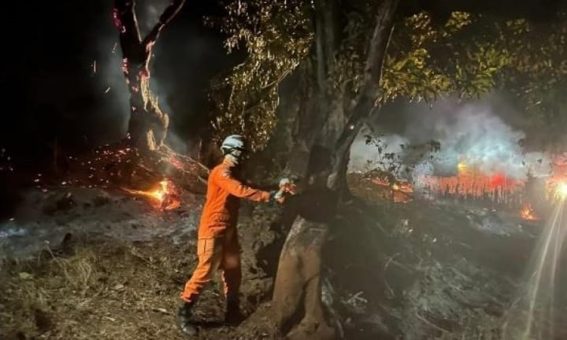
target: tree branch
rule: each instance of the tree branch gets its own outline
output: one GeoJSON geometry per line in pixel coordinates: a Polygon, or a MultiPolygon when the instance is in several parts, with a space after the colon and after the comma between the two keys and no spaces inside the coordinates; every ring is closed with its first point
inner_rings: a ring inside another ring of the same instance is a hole
{"type": "Polygon", "coordinates": [[[140,33],[135,12],[135,0],[115,0],[114,4],[113,17],[114,24],[120,34],[120,41],[123,52],[126,53],[139,45],[141,41],[140,33]]]}
{"type": "Polygon", "coordinates": [[[163,28],[173,20],[175,16],[179,13],[186,1],[187,0],[172,0],[170,4],[164,11],[160,17],[158,22],[152,29],[144,39],[142,43],[146,49],[154,44],[163,28]]]}
{"type": "Polygon", "coordinates": [[[462,11],[472,13],[481,13],[488,15],[505,18],[526,18],[529,20],[546,22],[557,19],[559,11],[567,9],[567,3],[562,0],[526,0],[522,1],[512,0],[501,0],[497,1],[487,0],[419,0],[415,1],[403,1],[399,10],[405,15],[411,15],[419,12],[425,10],[431,13],[435,19],[436,16],[448,16],[451,12],[458,11],[462,11]]]}
{"type": "Polygon", "coordinates": [[[385,57],[389,40],[393,29],[395,13],[398,6],[399,0],[383,0],[378,8],[376,22],[369,45],[365,64],[363,84],[354,105],[351,110],[348,122],[337,143],[337,147],[344,143],[350,134],[357,132],[356,127],[360,125],[362,118],[367,116],[373,111],[379,92],[379,84],[382,72],[383,61],[385,57]]]}
{"type": "Polygon", "coordinates": [[[346,188],[346,170],[348,163],[348,158],[350,147],[362,125],[363,118],[368,116],[375,108],[375,104],[379,94],[379,84],[382,72],[383,61],[385,57],[389,40],[393,29],[395,16],[400,0],[382,0],[378,7],[375,25],[371,39],[369,42],[367,55],[364,72],[364,80],[359,94],[356,99],[354,104],[350,111],[348,121],[335,144],[335,151],[336,158],[333,165],[332,173],[328,180],[327,187],[333,190],[342,189],[346,188]]]}
{"type": "Polygon", "coordinates": [[[368,49],[364,72],[364,80],[360,92],[353,108],[349,121],[349,125],[356,124],[363,116],[368,115],[374,106],[379,92],[379,84],[382,73],[382,67],[393,27],[394,19],[399,0],[383,0],[379,7],[375,25],[368,49]]]}

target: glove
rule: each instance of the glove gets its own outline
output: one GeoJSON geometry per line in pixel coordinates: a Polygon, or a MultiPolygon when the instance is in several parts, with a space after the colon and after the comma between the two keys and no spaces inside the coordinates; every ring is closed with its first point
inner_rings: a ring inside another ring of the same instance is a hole
{"type": "Polygon", "coordinates": [[[279,187],[282,194],[285,193],[295,194],[296,189],[295,185],[290,179],[286,178],[282,178],[279,182],[279,187]]]}
{"type": "Polygon", "coordinates": [[[283,202],[284,198],[284,191],[281,189],[277,191],[271,191],[270,194],[270,202],[284,203],[283,202]]]}

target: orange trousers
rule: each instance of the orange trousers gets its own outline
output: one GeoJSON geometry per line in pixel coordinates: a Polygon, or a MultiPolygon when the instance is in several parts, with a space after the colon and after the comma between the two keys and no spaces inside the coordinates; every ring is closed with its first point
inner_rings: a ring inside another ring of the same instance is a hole
{"type": "Polygon", "coordinates": [[[187,302],[194,302],[199,296],[208,283],[212,280],[215,273],[220,270],[222,274],[222,278],[224,286],[224,291],[226,299],[238,298],[242,275],[241,270],[240,247],[236,230],[228,231],[223,237],[198,239],[197,246],[198,264],[191,277],[186,284],[184,290],[181,294],[181,299],[187,302]]]}

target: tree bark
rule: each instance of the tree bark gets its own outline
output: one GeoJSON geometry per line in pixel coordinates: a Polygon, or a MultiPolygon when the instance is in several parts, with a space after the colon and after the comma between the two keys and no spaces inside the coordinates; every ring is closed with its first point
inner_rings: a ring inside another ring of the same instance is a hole
{"type": "Polygon", "coordinates": [[[275,283],[273,301],[273,311],[281,331],[291,338],[302,339],[327,339],[335,337],[335,332],[329,325],[321,298],[321,283],[322,251],[341,196],[347,190],[346,177],[350,148],[366,118],[374,111],[379,92],[379,85],[383,63],[394,22],[394,18],[399,0],[383,0],[378,7],[373,33],[368,45],[363,84],[360,93],[347,113],[342,107],[342,101],[330,98],[326,85],[328,67],[334,58],[328,57],[331,49],[325,44],[335,39],[329,39],[329,29],[334,30],[333,16],[324,13],[330,9],[329,2],[318,1],[319,9],[324,10],[316,18],[317,25],[325,27],[316,29],[315,52],[317,57],[316,62],[325,64],[314,67],[316,74],[318,108],[324,110],[316,112],[317,117],[305,117],[310,120],[303,127],[306,132],[315,127],[319,128],[314,139],[313,132],[303,140],[312,143],[308,146],[310,155],[305,175],[309,182],[307,192],[298,201],[301,206],[284,245],[280,258],[275,283]],[[308,194],[313,191],[325,194],[321,195],[308,194]]]}
{"type": "Polygon", "coordinates": [[[321,301],[322,274],[321,276],[322,260],[321,254],[335,211],[331,210],[336,204],[336,195],[324,187],[324,179],[320,183],[316,183],[300,196],[293,197],[286,207],[285,215],[294,219],[283,247],[279,261],[275,283],[272,304],[275,320],[281,332],[292,339],[333,339],[335,334],[334,330],[327,321],[325,308],[321,301]]]}
{"type": "Polygon", "coordinates": [[[321,259],[320,255],[324,241],[328,232],[327,224],[314,222],[301,217],[297,217],[291,228],[283,248],[279,263],[272,303],[275,312],[274,316],[282,333],[287,333],[289,339],[305,339],[309,337],[317,339],[334,339],[334,331],[325,320],[324,308],[321,302],[321,259]],[[303,316],[297,313],[303,310],[303,316]],[[297,325],[293,324],[299,321],[297,325]]]}
{"type": "Polygon", "coordinates": [[[346,175],[350,152],[350,148],[360,129],[363,125],[366,118],[375,112],[380,89],[379,87],[383,64],[387,51],[388,45],[394,25],[394,18],[400,0],[383,0],[379,6],[373,33],[369,45],[365,66],[364,77],[364,81],[359,94],[354,103],[348,117],[348,120],[342,129],[342,133],[335,143],[334,148],[335,152],[333,166],[328,185],[329,189],[342,191],[347,190],[346,183],[346,175]]]}
{"type": "Polygon", "coordinates": [[[172,0],[170,4],[161,15],[158,22],[143,40],[140,34],[135,8],[136,0],[115,0],[113,15],[114,23],[119,32],[119,37],[123,58],[122,68],[130,94],[130,108],[131,114],[129,122],[128,133],[131,144],[143,151],[155,151],[162,146],[166,137],[169,124],[169,116],[160,109],[158,100],[152,93],[150,87],[150,64],[152,57],[152,50],[161,32],[179,12],[186,0],[172,0]]]}

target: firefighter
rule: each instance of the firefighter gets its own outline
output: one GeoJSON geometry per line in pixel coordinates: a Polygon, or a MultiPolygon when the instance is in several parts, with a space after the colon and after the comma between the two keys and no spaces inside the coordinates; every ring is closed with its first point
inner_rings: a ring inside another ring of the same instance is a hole
{"type": "Polygon", "coordinates": [[[252,188],[242,183],[238,178],[238,171],[242,163],[247,157],[247,150],[244,138],[239,135],[231,135],[224,140],[221,147],[224,157],[223,162],[214,168],[210,173],[208,180],[206,201],[204,206],[199,225],[197,246],[198,264],[191,277],[186,284],[181,296],[183,303],[178,312],[179,323],[182,331],[188,335],[197,335],[197,328],[189,321],[191,311],[205,286],[209,283],[217,270],[221,270],[226,302],[225,322],[231,324],[239,322],[241,318],[239,307],[239,288],[241,281],[241,273],[240,250],[236,228],[240,198],[258,202],[274,202],[283,203],[285,193],[293,191],[287,178],[280,181],[280,190],[272,192],[252,188]]]}

